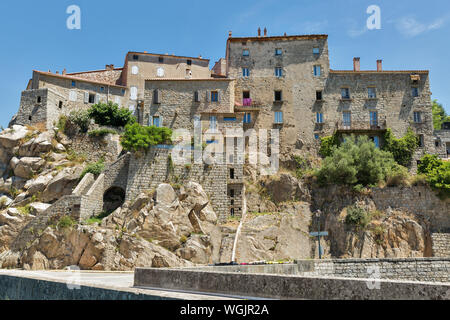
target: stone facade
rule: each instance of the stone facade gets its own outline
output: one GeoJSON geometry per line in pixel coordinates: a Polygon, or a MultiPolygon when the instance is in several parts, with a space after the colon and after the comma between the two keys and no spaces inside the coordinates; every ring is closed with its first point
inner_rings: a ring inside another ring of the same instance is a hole
{"type": "Polygon", "coordinates": [[[450,257],[450,233],[432,233],[431,236],[432,240],[432,244],[433,256],[438,257],[450,257]]]}
{"type": "Polygon", "coordinates": [[[436,138],[435,144],[436,148],[436,152],[435,153],[439,155],[442,158],[450,158],[450,129],[444,129],[440,130],[435,130],[434,134],[436,138]]]}

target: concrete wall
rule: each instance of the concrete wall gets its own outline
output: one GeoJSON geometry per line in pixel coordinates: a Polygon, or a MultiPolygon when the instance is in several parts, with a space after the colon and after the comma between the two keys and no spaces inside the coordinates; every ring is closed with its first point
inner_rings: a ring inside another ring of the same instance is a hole
{"type": "Polygon", "coordinates": [[[136,268],[134,285],[160,288],[220,293],[250,297],[259,297],[280,299],[335,299],[354,300],[377,299],[385,300],[394,299],[406,299],[410,300],[417,299],[450,299],[450,284],[439,283],[411,282],[388,280],[380,280],[380,289],[368,289],[374,280],[362,279],[353,279],[322,277],[308,277],[285,275],[254,274],[231,272],[221,272],[205,271],[201,269],[194,270],[170,269],[136,268]]]}

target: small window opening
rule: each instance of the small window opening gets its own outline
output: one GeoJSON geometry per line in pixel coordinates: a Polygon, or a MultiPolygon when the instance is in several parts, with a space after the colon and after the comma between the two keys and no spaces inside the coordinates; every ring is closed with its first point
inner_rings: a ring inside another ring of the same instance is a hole
{"type": "Polygon", "coordinates": [[[230,179],[234,179],[235,175],[234,174],[234,168],[230,168],[230,179]]]}

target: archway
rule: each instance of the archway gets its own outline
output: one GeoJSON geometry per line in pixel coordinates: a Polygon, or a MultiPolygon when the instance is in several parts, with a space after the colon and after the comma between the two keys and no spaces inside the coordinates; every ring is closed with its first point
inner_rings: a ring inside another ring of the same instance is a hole
{"type": "Polygon", "coordinates": [[[125,191],[120,187],[113,186],[106,190],[103,196],[103,212],[110,213],[112,212],[124,203],[125,197],[125,191]]]}

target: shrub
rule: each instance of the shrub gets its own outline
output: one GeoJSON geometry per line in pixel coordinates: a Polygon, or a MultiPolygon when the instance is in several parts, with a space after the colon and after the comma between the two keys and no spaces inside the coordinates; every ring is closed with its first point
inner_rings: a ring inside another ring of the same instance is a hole
{"type": "Polygon", "coordinates": [[[69,121],[75,124],[79,127],[80,131],[84,133],[88,131],[90,120],[88,111],[82,110],[75,110],[77,111],[72,111],[69,115],[69,121]]]}
{"type": "Polygon", "coordinates": [[[111,102],[106,103],[99,103],[94,105],[88,110],[88,114],[90,118],[94,119],[95,123],[102,125],[120,127],[136,122],[135,118],[130,111],[124,108],[119,108],[118,104],[114,104],[111,102]]]}
{"type": "Polygon", "coordinates": [[[325,158],[321,167],[316,173],[319,183],[323,184],[330,183],[353,185],[360,184],[363,186],[368,186],[375,185],[386,178],[388,172],[391,170],[395,163],[391,154],[376,148],[375,144],[365,136],[360,136],[357,141],[353,136],[348,138],[337,149],[335,146],[332,155],[325,158]]]}
{"type": "Polygon", "coordinates": [[[61,229],[70,228],[76,224],[76,222],[72,217],[68,216],[64,216],[60,218],[57,224],[57,227],[61,229]]]}
{"type": "Polygon", "coordinates": [[[124,149],[128,151],[145,151],[153,145],[162,144],[171,144],[172,129],[167,128],[163,127],[147,126],[142,126],[137,123],[125,125],[125,131],[121,139],[121,143],[124,149]]]}
{"type": "Polygon", "coordinates": [[[339,138],[337,134],[336,133],[331,136],[323,137],[320,139],[321,143],[319,151],[319,154],[324,158],[332,155],[334,148],[338,147],[339,145],[339,138]]]}
{"type": "Polygon", "coordinates": [[[87,173],[91,173],[96,176],[100,175],[101,173],[104,169],[104,161],[105,160],[101,159],[100,160],[94,163],[91,163],[87,165],[87,166],[82,172],[80,176],[80,181],[87,173]]]}
{"type": "Polygon", "coordinates": [[[404,167],[398,164],[395,164],[389,171],[387,175],[386,181],[386,185],[391,187],[396,186],[408,186],[409,184],[410,179],[410,175],[407,168],[404,167]]]}
{"type": "Polygon", "coordinates": [[[57,130],[64,133],[65,131],[66,124],[68,119],[67,118],[65,115],[61,115],[59,118],[57,123],[56,126],[59,129],[57,130]]]}
{"type": "Polygon", "coordinates": [[[436,155],[425,155],[421,160],[418,166],[418,172],[425,175],[428,182],[432,188],[438,191],[440,197],[444,199],[450,197],[450,162],[439,160],[436,155]]]}
{"type": "Polygon", "coordinates": [[[348,225],[357,226],[355,227],[360,228],[364,229],[370,222],[371,218],[369,213],[367,212],[362,208],[355,206],[351,206],[347,208],[347,214],[345,219],[345,223],[348,225]]]}
{"type": "Polygon", "coordinates": [[[311,166],[308,160],[302,157],[295,155],[297,156],[293,156],[293,158],[295,162],[296,167],[295,172],[297,178],[300,179],[309,171],[311,171],[311,166]]]}
{"type": "Polygon", "coordinates": [[[390,128],[387,130],[384,136],[384,143],[382,149],[391,153],[397,163],[405,167],[409,166],[413,155],[417,148],[419,143],[418,137],[414,133],[409,127],[405,136],[399,139],[395,138],[390,128]]]}

